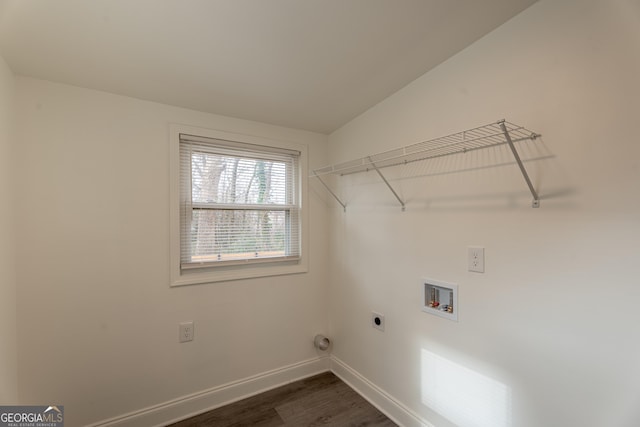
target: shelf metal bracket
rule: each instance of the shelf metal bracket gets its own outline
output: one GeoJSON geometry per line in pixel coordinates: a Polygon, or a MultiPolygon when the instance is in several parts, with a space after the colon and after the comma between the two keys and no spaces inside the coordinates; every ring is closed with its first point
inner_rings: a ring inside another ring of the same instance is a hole
{"type": "Polygon", "coordinates": [[[370,164],[373,168],[379,175],[383,181],[387,186],[401,205],[402,209],[402,211],[405,211],[405,204],[404,202],[399,196],[376,165],[373,161],[369,155],[368,159],[370,164]]]}
{"type": "MultiPolygon", "coordinates": [[[[531,193],[533,197],[532,206],[533,208],[537,208],[540,206],[540,202],[539,197],[535,189],[523,164],[507,129],[504,120],[502,120],[498,123],[513,154],[517,164],[531,193]]],[[[532,135],[532,139],[538,136],[536,135],[532,135]]]]}
{"type": "Polygon", "coordinates": [[[316,172],[314,169],[313,173],[314,175],[320,182],[325,188],[335,199],[343,208],[343,211],[346,212],[346,204],[341,201],[341,200],[332,190],[316,172]]]}

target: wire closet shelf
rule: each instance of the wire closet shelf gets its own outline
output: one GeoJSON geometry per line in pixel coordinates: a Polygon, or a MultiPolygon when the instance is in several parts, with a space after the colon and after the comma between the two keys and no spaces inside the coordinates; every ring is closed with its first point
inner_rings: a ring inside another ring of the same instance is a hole
{"type": "Polygon", "coordinates": [[[534,140],[542,135],[505,120],[501,120],[496,122],[433,139],[349,161],[327,166],[313,170],[311,176],[318,178],[331,194],[346,210],[346,206],[322,179],[321,176],[333,174],[341,176],[375,170],[393,193],[404,209],[404,203],[381,173],[380,169],[431,159],[508,144],[510,148],[534,199],[532,204],[533,208],[539,206],[539,198],[530,180],[514,144],[519,141],[534,140]]]}

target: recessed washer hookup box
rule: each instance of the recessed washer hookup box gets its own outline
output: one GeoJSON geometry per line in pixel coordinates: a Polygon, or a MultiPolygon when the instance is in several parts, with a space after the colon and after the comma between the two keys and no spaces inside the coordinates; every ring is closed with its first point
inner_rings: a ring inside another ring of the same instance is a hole
{"type": "Polygon", "coordinates": [[[457,322],[458,320],[458,285],[431,279],[424,278],[420,281],[423,288],[423,302],[422,311],[457,322]]]}

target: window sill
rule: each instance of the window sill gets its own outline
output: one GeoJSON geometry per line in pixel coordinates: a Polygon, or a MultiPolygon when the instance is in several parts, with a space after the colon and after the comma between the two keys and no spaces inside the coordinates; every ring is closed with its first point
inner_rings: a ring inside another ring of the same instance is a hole
{"type": "Polygon", "coordinates": [[[194,270],[183,270],[178,277],[172,278],[170,286],[174,287],[210,283],[275,276],[306,273],[308,269],[305,263],[297,262],[292,265],[268,265],[264,264],[251,266],[247,266],[247,268],[233,268],[225,269],[220,267],[207,269],[206,271],[194,270]]]}

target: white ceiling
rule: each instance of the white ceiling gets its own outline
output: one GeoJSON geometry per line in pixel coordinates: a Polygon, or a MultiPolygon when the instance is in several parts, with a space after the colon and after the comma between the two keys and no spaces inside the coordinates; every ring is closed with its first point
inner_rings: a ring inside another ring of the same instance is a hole
{"type": "Polygon", "coordinates": [[[14,73],[214,113],[325,133],[331,132],[483,36],[535,2],[531,0],[58,0],[0,0],[0,51],[14,73]]]}

